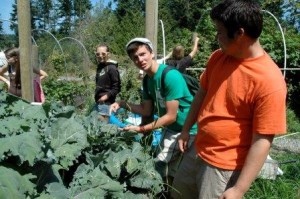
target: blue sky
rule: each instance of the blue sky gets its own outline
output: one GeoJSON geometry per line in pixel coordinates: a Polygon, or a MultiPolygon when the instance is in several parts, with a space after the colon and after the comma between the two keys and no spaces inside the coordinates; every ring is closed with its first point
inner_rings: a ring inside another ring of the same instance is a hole
{"type": "MultiPolygon", "coordinates": [[[[14,2],[14,0],[0,0],[0,19],[7,20],[9,20],[11,11],[12,11],[12,5],[14,2]]],[[[3,24],[4,33],[11,33],[11,30],[10,32],[9,27],[10,23],[6,21],[4,21],[3,24]]],[[[91,0],[92,5],[94,5],[98,2],[102,0],[91,0]]]]}

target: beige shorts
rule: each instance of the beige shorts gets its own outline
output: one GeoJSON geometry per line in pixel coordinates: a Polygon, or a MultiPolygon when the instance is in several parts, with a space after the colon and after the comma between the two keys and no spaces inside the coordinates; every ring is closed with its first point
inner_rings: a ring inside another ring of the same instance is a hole
{"type": "MultiPolygon", "coordinates": [[[[163,177],[169,176],[174,177],[175,173],[176,173],[180,163],[181,163],[183,156],[183,155],[180,150],[179,147],[177,139],[180,134],[179,132],[176,132],[169,129],[164,129],[162,133],[162,138],[160,144],[157,148],[155,161],[156,165],[155,164],[156,169],[161,175],[163,177]]],[[[191,146],[194,139],[194,136],[190,135],[189,145],[187,146],[191,146]]]]}
{"type": "Polygon", "coordinates": [[[174,199],[185,199],[190,198],[197,199],[218,199],[221,194],[227,189],[233,186],[236,182],[239,176],[240,171],[225,170],[210,165],[204,161],[196,154],[194,145],[189,148],[189,150],[184,155],[183,159],[177,172],[174,179],[172,187],[171,194],[174,199]]]}

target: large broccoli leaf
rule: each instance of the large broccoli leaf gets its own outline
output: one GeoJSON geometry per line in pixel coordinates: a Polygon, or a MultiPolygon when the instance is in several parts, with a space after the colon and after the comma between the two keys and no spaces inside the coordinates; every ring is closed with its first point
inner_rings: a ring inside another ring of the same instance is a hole
{"type": "Polygon", "coordinates": [[[36,159],[41,159],[44,155],[42,149],[43,143],[40,141],[38,132],[27,132],[19,135],[14,135],[9,137],[3,138],[0,139],[0,154],[1,158],[0,161],[8,157],[6,156],[16,156],[20,158],[21,162],[28,161],[29,165],[33,166],[35,162],[36,159]]]}
{"type": "Polygon", "coordinates": [[[0,166],[0,177],[1,175],[0,182],[0,198],[3,199],[22,198],[26,198],[26,196],[31,195],[31,196],[35,194],[35,186],[30,180],[34,178],[34,176],[30,174],[25,175],[23,176],[19,174],[19,173],[12,169],[0,166]]]}
{"type": "Polygon", "coordinates": [[[112,195],[112,194],[120,192],[121,193],[123,192],[124,188],[118,181],[115,181],[109,177],[104,173],[97,167],[94,169],[88,165],[81,164],[78,168],[74,176],[73,182],[71,183],[70,187],[72,198],[105,198],[104,196],[112,195]]]}
{"type": "Polygon", "coordinates": [[[50,144],[54,151],[53,153],[60,163],[67,170],[69,166],[73,165],[73,161],[75,161],[80,154],[83,149],[88,146],[87,137],[87,132],[83,127],[81,123],[80,123],[73,117],[69,119],[62,117],[53,122],[50,128],[48,128],[46,132],[51,142],[50,144]]]}
{"type": "Polygon", "coordinates": [[[143,163],[143,168],[140,168],[140,172],[136,175],[129,179],[130,183],[131,186],[139,188],[150,189],[155,190],[153,191],[157,193],[160,192],[162,190],[161,183],[158,182],[162,182],[162,179],[160,175],[154,168],[153,163],[155,163],[151,159],[143,163]]]}

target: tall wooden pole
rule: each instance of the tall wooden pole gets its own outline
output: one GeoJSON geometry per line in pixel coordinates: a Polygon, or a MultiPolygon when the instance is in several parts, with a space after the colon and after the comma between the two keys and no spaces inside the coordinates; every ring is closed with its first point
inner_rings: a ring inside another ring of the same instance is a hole
{"type": "Polygon", "coordinates": [[[20,68],[21,76],[22,94],[22,98],[28,101],[32,102],[33,100],[33,73],[31,61],[31,46],[32,48],[31,39],[31,21],[30,4],[30,0],[18,0],[17,2],[18,24],[19,41],[20,55],[20,68]]]}
{"type": "Polygon", "coordinates": [[[147,38],[153,43],[154,53],[157,53],[157,41],[158,23],[158,0],[146,0],[146,28],[145,30],[146,34],[146,38],[147,38]]]}
{"type": "Polygon", "coordinates": [[[31,63],[32,67],[40,68],[39,67],[38,52],[38,46],[36,45],[32,45],[31,52],[31,63]]]}

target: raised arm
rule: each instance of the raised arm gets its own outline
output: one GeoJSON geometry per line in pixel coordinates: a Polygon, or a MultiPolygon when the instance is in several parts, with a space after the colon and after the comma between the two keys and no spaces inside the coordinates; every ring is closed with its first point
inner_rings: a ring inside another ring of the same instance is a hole
{"type": "Polygon", "coordinates": [[[198,50],[198,46],[199,38],[197,35],[194,39],[194,42],[192,50],[189,54],[191,57],[192,58],[194,58],[198,50]]]}

